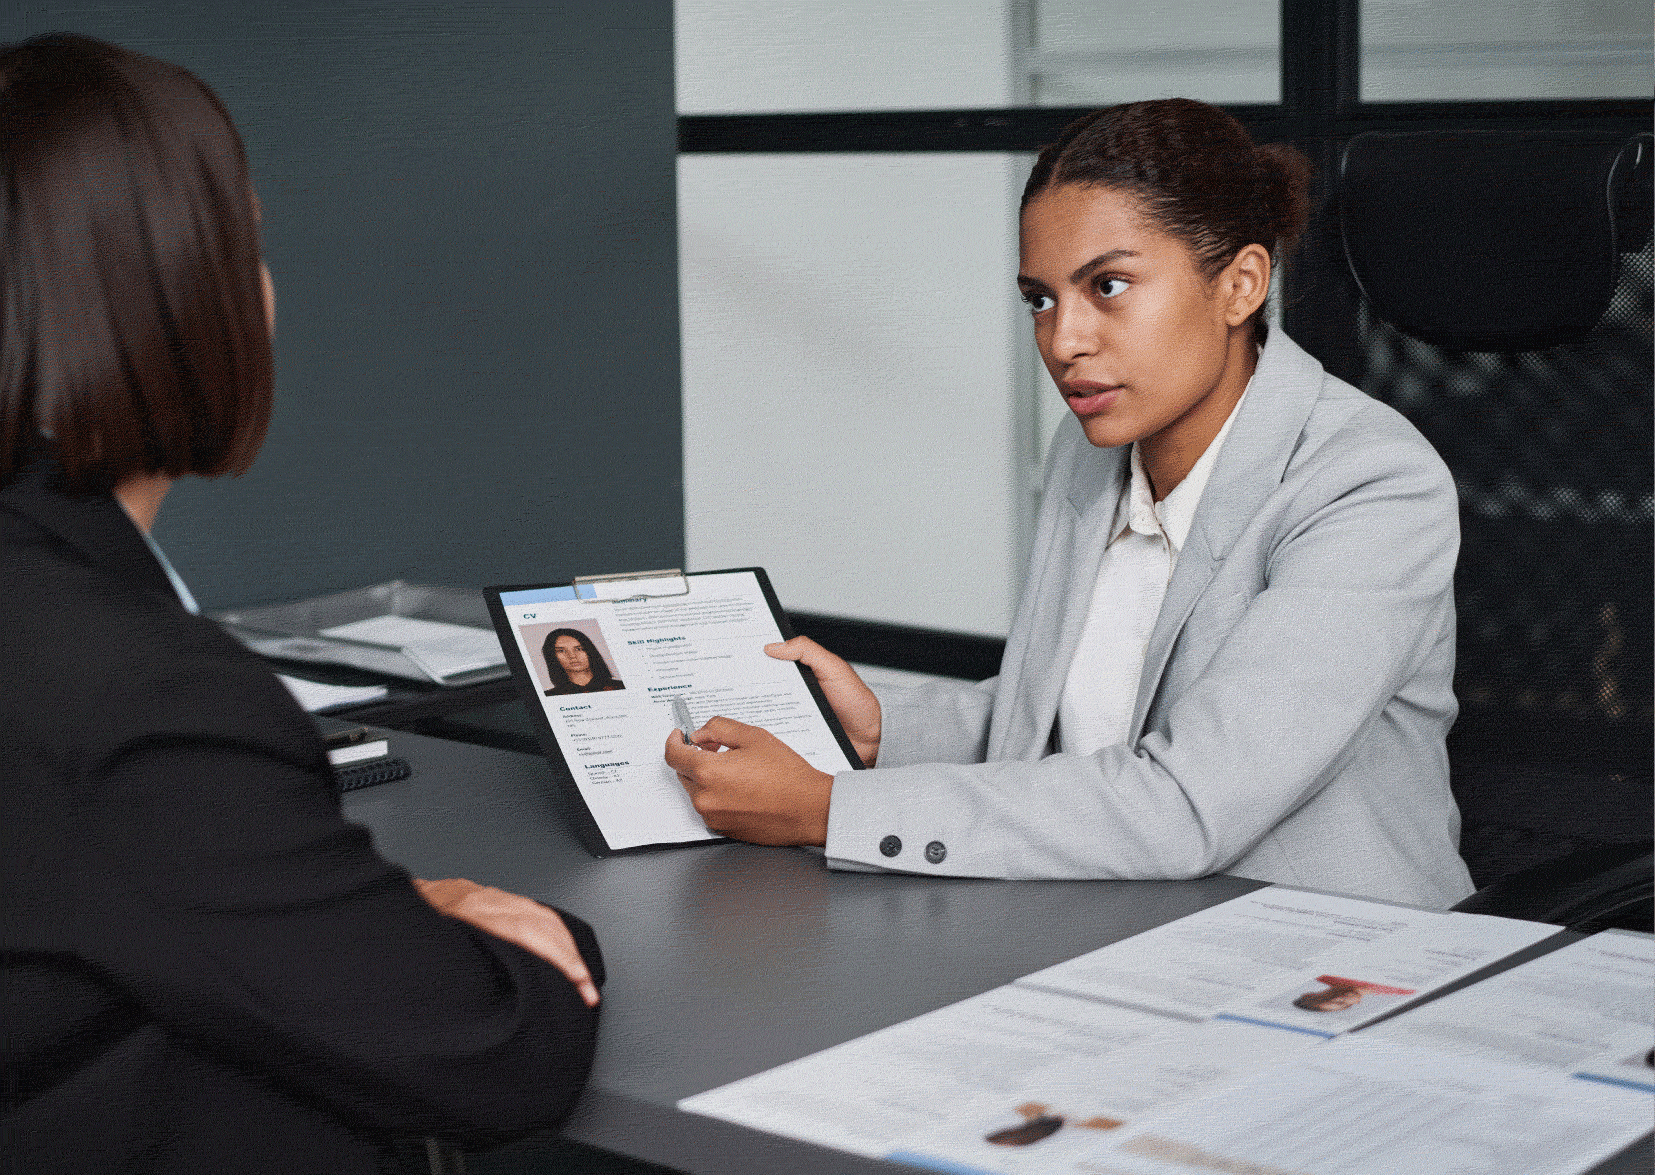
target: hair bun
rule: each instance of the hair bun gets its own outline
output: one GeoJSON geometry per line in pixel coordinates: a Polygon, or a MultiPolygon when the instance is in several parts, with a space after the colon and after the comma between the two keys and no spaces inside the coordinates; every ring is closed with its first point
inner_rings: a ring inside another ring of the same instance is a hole
{"type": "Polygon", "coordinates": [[[1307,227],[1311,204],[1309,188],[1313,171],[1312,163],[1301,151],[1285,143],[1268,143],[1255,148],[1264,176],[1264,198],[1275,232],[1276,248],[1283,253],[1291,252],[1307,227]]]}

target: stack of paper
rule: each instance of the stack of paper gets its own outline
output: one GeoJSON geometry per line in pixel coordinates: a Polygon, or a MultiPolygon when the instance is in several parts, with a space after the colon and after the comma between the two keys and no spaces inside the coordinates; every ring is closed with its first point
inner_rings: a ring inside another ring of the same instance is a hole
{"type": "Polygon", "coordinates": [[[492,631],[462,625],[397,615],[382,615],[319,630],[321,636],[365,643],[397,649],[436,681],[505,664],[505,659],[498,640],[492,631]]]}
{"type": "Polygon", "coordinates": [[[1003,988],[681,1102],[680,1108],[820,1144],[946,1172],[1174,1175],[1232,1171],[1257,1175],[1442,1173],[1579,1172],[1646,1132],[1651,1111],[1649,1049],[1655,1038],[1648,996],[1655,969],[1654,939],[1615,932],[1576,944],[1351,1036],[1346,1034],[1557,932],[1554,926],[1474,915],[1439,913],[1270,887],[1025,977],[1003,988]]]}
{"type": "Polygon", "coordinates": [[[306,712],[314,713],[338,707],[376,700],[387,695],[387,689],[384,685],[362,686],[340,686],[310,681],[278,673],[278,678],[306,712]]]}

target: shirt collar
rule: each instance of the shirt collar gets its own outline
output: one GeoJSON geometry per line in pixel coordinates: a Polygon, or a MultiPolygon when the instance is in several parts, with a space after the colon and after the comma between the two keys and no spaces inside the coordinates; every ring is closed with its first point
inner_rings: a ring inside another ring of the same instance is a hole
{"type": "Polygon", "coordinates": [[[200,615],[200,608],[191,591],[176,571],[163,551],[148,533],[141,531],[146,544],[162,568],[185,609],[190,613],[196,615],[200,615]]]}
{"type": "MultiPolygon", "coordinates": [[[[162,549],[136,519],[132,519],[132,524],[165,574],[169,582],[184,608],[192,614],[199,615],[201,609],[190,590],[172,565],[162,549]]],[[[124,511],[126,503],[119,503],[124,511]]]]}
{"type": "Polygon", "coordinates": [[[1137,442],[1131,446],[1129,478],[1118,503],[1111,542],[1115,541],[1128,529],[1151,536],[1164,534],[1173,553],[1180,551],[1185,542],[1201,497],[1210,478],[1220,450],[1251,388],[1251,377],[1241,396],[1220,429],[1183,480],[1159,503],[1154,502],[1149,480],[1143,468],[1137,442]]]}

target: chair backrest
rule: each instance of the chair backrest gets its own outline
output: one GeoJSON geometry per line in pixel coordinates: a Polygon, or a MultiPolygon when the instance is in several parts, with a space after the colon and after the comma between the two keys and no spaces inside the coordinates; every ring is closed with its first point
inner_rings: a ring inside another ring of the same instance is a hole
{"type": "Polygon", "coordinates": [[[1655,857],[1640,845],[1613,845],[1580,851],[1501,878],[1454,906],[1454,910],[1555,923],[1588,935],[1611,927],[1650,933],[1655,927],[1652,904],[1655,894],[1655,857]]]}
{"type": "Polygon", "coordinates": [[[1359,135],[1344,149],[1337,202],[1348,262],[1364,295],[1359,330],[1366,361],[1365,390],[1405,412],[1437,448],[1454,473],[1461,497],[1462,547],[1456,582],[1459,628],[1456,688],[1463,709],[1449,746],[1466,830],[1461,846],[1478,883],[1581,847],[1649,839],[1652,735],[1651,262],[1649,219],[1649,135],[1431,133],[1359,135]]]}

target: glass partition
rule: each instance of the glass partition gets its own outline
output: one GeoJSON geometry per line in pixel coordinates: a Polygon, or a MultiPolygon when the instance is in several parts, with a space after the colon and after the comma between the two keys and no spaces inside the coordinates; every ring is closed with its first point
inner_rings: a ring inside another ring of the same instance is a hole
{"type": "Polygon", "coordinates": [[[1435,0],[1361,0],[1361,98],[1366,101],[1438,101],[1649,97],[1652,93],[1650,8],[1646,0],[1480,0],[1476,3],[1443,4],[1435,0]]]}
{"type": "Polygon", "coordinates": [[[762,4],[747,0],[678,0],[674,10],[677,105],[680,114],[737,114],[998,108],[1016,104],[1007,0],[929,0],[923,3],[890,3],[886,0],[777,0],[762,4]]]}
{"type": "Polygon", "coordinates": [[[1279,0],[1168,2],[1164,0],[1117,0],[1103,5],[1091,0],[1035,0],[1029,15],[1028,43],[1022,55],[1034,105],[1087,106],[1178,95],[1218,103],[1274,103],[1280,100],[1279,0]]]}

